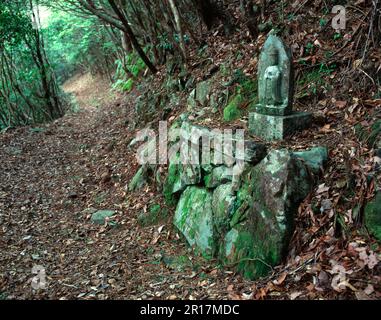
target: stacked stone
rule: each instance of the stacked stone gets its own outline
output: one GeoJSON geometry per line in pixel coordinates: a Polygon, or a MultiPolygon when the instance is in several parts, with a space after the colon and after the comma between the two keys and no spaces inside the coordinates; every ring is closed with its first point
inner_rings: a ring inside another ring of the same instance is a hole
{"type": "MultiPolygon", "coordinates": [[[[294,229],[294,217],[301,201],[311,192],[319,172],[328,157],[326,148],[315,148],[309,151],[294,153],[284,150],[267,151],[265,147],[252,141],[245,141],[245,155],[243,161],[243,170],[237,175],[232,175],[230,170],[236,163],[232,160],[228,165],[215,163],[186,165],[174,163],[169,164],[169,174],[164,187],[165,195],[169,203],[177,205],[174,220],[174,224],[185,237],[188,243],[206,258],[217,257],[221,263],[242,273],[246,277],[252,279],[266,275],[272,267],[280,263],[286,252],[290,238],[294,229]]],[[[194,131],[202,132],[205,137],[213,138],[212,131],[185,123],[182,123],[183,143],[193,144],[194,131]]]]}

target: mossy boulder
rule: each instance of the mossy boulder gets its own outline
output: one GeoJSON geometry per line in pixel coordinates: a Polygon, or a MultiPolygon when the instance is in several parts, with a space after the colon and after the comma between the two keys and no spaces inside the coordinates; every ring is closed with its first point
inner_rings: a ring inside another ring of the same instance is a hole
{"type": "Polygon", "coordinates": [[[223,249],[225,257],[225,266],[234,268],[238,272],[248,279],[255,279],[268,274],[271,270],[272,266],[279,264],[281,258],[277,249],[276,238],[269,234],[267,239],[265,241],[259,236],[252,232],[252,228],[257,229],[257,226],[250,226],[249,220],[246,224],[240,225],[230,230],[226,235],[223,249]]]}
{"type": "Polygon", "coordinates": [[[185,237],[188,242],[191,246],[196,246],[205,257],[212,257],[215,251],[212,204],[212,193],[203,188],[195,186],[189,186],[182,194],[176,209],[174,220],[174,224],[185,237]]]}
{"type": "Polygon", "coordinates": [[[243,97],[241,94],[237,94],[237,95],[233,97],[225,108],[224,111],[224,121],[228,122],[236,120],[240,118],[241,116],[241,112],[240,107],[243,102],[243,97]]]}
{"type": "Polygon", "coordinates": [[[177,201],[177,195],[185,190],[187,186],[199,184],[201,181],[201,167],[198,165],[185,165],[174,163],[172,163],[169,165],[167,178],[164,184],[163,191],[167,204],[171,205],[175,205],[177,201]]]}
{"type": "Polygon", "coordinates": [[[164,197],[168,205],[175,205],[176,203],[176,194],[185,190],[186,186],[183,182],[181,178],[180,166],[178,164],[172,163],[169,166],[168,170],[168,174],[163,187],[163,191],[164,197]]]}
{"type": "Polygon", "coordinates": [[[249,210],[252,205],[253,201],[253,182],[251,178],[252,167],[247,167],[245,171],[242,173],[241,178],[239,183],[238,181],[239,187],[236,193],[236,198],[235,209],[232,216],[230,220],[230,227],[233,228],[240,223],[246,220],[249,213],[249,210]]]}
{"type": "Polygon", "coordinates": [[[328,160],[328,151],[326,147],[317,147],[306,151],[294,152],[291,154],[295,157],[299,159],[302,159],[308,167],[312,170],[314,174],[318,174],[323,166],[325,165],[328,160]]]}
{"type": "Polygon", "coordinates": [[[381,190],[376,193],[376,194],[375,198],[365,206],[365,224],[368,230],[374,237],[380,241],[381,241],[381,190]]]}
{"type": "Polygon", "coordinates": [[[226,234],[222,252],[222,257],[224,264],[234,266],[236,270],[243,273],[247,278],[254,279],[265,275],[270,271],[272,266],[279,264],[286,251],[290,239],[294,229],[294,216],[296,215],[298,206],[303,199],[311,192],[314,181],[305,164],[299,159],[292,157],[291,153],[286,150],[271,151],[266,158],[256,166],[248,169],[242,179],[244,182],[237,193],[237,199],[236,210],[230,222],[231,230],[226,234]]]}

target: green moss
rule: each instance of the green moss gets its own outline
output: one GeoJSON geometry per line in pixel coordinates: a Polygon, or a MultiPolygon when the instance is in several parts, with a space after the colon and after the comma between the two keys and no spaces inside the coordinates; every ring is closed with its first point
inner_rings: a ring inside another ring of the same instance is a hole
{"type": "Polygon", "coordinates": [[[241,232],[238,236],[236,243],[236,254],[235,259],[237,262],[236,268],[238,272],[242,273],[245,278],[252,279],[256,278],[258,276],[264,276],[270,271],[268,266],[259,260],[263,260],[263,253],[255,246],[258,246],[253,236],[250,232],[241,232]]]}
{"type": "Polygon", "coordinates": [[[381,241],[381,191],[379,191],[376,195],[376,197],[369,203],[367,205],[365,209],[365,224],[368,230],[374,237],[380,241],[381,241]]]}
{"type": "Polygon", "coordinates": [[[134,80],[130,78],[130,79],[127,80],[123,86],[122,90],[123,88],[123,92],[124,91],[128,92],[131,91],[134,85],[134,80]]]}
{"type": "Polygon", "coordinates": [[[129,185],[129,191],[135,191],[141,188],[146,184],[147,180],[147,171],[145,167],[143,165],[137,172],[130,182],[129,185]]]}
{"type": "Polygon", "coordinates": [[[224,112],[224,121],[229,122],[229,121],[233,121],[241,117],[241,112],[240,107],[243,101],[243,98],[241,94],[237,94],[237,95],[233,97],[227,106],[225,107],[224,112]]]}
{"type": "Polygon", "coordinates": [[[251,173],[251,170],[242,175],[243,179],[242,184],[237,193],[237,198],[235,206],[234,213],[230,222],[230,227],[233,228],[233,227],[246,219],[248,209],[253,201],[252,192],[252,185],[250,177],[251,173]]]}
{"type": "Polygon", "coordinates": [[[230,234],[233,236],[227,235],[227,241],[225,246],[225,250],[227,257],[225,264],[226,266],[233,267],[247,279],[253,280],[266,275],[271,271],[272,267],[278,263],[280,259],[276,244],[272,242],[273,238],[269,237],[265,241],[256,235],[251,228],[250,225],[243,225],[237,230],[233,229],[230,234]]]}
{"type": "Polygon", "coordinates": [[[182,233],[186,238],[189,244],[192,246],[196,245],[204,256],[213,256],[215,249],[213,234],[213,230],[212,197],[212,193],[203,188],[193,186],[189,186],[184,192],[181,197],[177,207],[174,219],[174,224],[182,233]]]}
{"type": "Polygon", "coordinates": [[[204,182],[205,186],[209,186],[211,182],[212,178],[212,173],[208,174],[204,177],[204,182]]]}
{"type": "Polygon", "coordinates": [[[240,93],[244,96],[244,98],[251,101],[252,102],[257,103],[258,93],[258,83],[257,79],[250,79],[248,78],[242,83],[239,89],[240,93]]]}
{"type": "Polygon", "coordinates": [[[176,205],[177,201],[177,199],[173,193],[175,183],[176,183],[179,178],[179,165],[174,164],[170,164],[168,170],[168,175],[163,188],[163,193],[167,204],[171,206],[172,206],[176,205]]]}

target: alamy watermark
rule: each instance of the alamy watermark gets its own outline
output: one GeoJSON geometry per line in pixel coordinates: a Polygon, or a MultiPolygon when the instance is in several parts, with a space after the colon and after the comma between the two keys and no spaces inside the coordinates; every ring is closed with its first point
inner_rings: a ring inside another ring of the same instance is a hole
{"type": "Polygon", "coordinates": [[[346,10],[344,6],[340,5],[333,6],[332,13],[336,15],[335,16],[332,20],[332,28],[336,30],[337,31],[346,29],[346,10]]]}
{"type": "Polygon", "coordinates": [[[210,130],[193,126],[168,129],[168,123],[162,120],[159,124],[158,133],[151,129],[145,129],[138,132],[135,141],[138,142],[145,141],[137,150],[137,159],[139,164],[144,165],[149,164],[153,165],[180,164],[185,166],[200,165],[225,165],[232,176],[238,175],[242,173],[244,165],[245,153],[245,130],[238,129],[234,131],[230,129],[221,130],[217,129],[210,130]]]}

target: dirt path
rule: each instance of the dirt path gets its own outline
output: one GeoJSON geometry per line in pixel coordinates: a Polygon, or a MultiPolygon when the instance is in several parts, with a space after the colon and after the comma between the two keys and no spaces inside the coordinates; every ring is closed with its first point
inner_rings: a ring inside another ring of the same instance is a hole
{"type": "Polygon", "coordinates": [[[250,285],[233,276],[227,271],[218,270],[199,259],[189,260],[190,254],[183,241],[179,239],[169,219],[156,226],[143,228],[138,225],[137,218],[150,204],[161,203],[162,199],[155,191],[148,188],[143,192],[128,194],[125,188],[136,170],[134,154],[126,148],[133,135],[125,125],[128,103],[115,96],[108,96],[108,88],[98,80],[83,75],[64,85],[67,90],[75,93],[82,108],[79,113],[68,115],[51,124],[32,129],[22,128],[0,134],[0,299],[46,298],[51,299],[110,299],[159,298],[163,299],[235,297],[235,291],[244,292],[250,291],[250,285]],[[101,209],[115,209],[117,214],[113,222],[102,226],[93,225],[90,220],[91,213],[101,209]],[[33,290],[31,284],[32,268],[37,265],[46,269],[47,289],[33,290]],[[97,99],[102,104],[102,108],[88,107],[94,99],[93,90],[97,99]],[[181,263],[170,263],[180,256],[181,263]]]}

